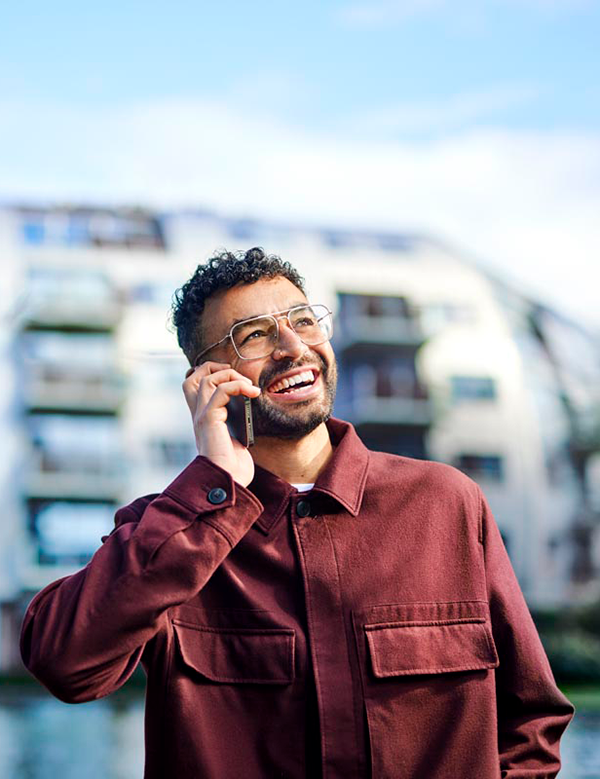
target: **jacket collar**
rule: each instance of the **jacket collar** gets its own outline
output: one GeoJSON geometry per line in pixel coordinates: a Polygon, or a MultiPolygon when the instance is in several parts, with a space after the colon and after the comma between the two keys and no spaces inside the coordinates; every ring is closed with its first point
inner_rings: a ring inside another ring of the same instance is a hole
{"type": "MultiPolygon", "coordinates": [[[[337,419],[332,418],[326,423],[334,449],[333,455],[316,482],[311,494],[321,493],[330,497],[352,516],[357,516],[360,510],[368,470],[369,452],[358,436],[351,424],[337,419]]],[[[248,487],[264,505],[264,511],[255,523],[264,533],[268,533],[278,522],[286,510],[290,499],[296,492],[295,488],[266,469],[256,466],[254,479],[248,487]]]]}

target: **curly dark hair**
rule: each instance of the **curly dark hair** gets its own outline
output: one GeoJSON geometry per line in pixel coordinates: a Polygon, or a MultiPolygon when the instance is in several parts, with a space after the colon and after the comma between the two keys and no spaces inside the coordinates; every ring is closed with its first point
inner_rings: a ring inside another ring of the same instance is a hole
{"type": "Polygon", "coordinates": [[[171,319],[176,330],[179,345],[192,366],[196,355],[204,348],[201,318],[207,299],[220,290],[231,288],[239,284],[251,284],[262,279],[286,278],[305,295],[305,282],[289,262],[281,260],[277,255],[267,255],[261,247],[255,247],[246,251],[232,252],[224,250],[213,256],[204,264],[199,265],[190,279],[174,293],[171,311],[171,319]]]}

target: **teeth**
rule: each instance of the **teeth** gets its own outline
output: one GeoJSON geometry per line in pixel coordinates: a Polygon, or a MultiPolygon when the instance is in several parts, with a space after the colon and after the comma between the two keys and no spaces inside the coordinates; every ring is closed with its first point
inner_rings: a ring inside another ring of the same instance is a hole
{"type": "Polygon", "coordinates": [[[307,370],[288,378],[282,379],[272,386],[270,391],[277,392],[294,386],[297,384],[305,382],[312,382],[316,379],[312,370],[307,370]]]}

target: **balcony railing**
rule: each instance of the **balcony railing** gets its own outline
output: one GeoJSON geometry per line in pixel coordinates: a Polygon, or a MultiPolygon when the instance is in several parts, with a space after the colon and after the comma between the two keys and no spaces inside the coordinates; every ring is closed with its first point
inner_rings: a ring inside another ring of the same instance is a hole
{"type": "Polygon", "coordinates": [[[125,387],[115,376],[84,375],[70,376],[66,373],[57,373],[39,368],[33,368],[30,372],[29,379],[25,389],[25,402],[29,409],[74,411],[107,413],[116,412],[125,398],[125,387]]]}
{"type": "Polygon", "coordinates": [[[416,397],[380,397],[370,396],[356,397],[337,412],[355,425],[368,424],[413,426],[421,427],[431,425],[432,415],[431,407],[427,399],[416,397]]]}
{"type": "Polygon", "coordinates": [[[76,459],[55,458],[35,450],[30,457],[29,467],[25,479],[25,491],[28,498],[44,498],[57,499],[62,498],[118,501],[125,483],[125,476],[115,456],[115,462],[108,465],[102,462],[87,461],[82,458],[76,459]]]}
{"type": "Polygon", "coordinates": [[[120,307],[117,301],[99,298],[92,300],[87,297],[78,298],[74,295],[57,299],[53,297],[38,296],[29,304],[27,312],[27,326],[35,328],[55,329],[68,328],[78,328],[91,331],[106,331],[114,329],[118,322],[120,315],[120,307]]]}
{"type": "Polygon", "coordinates": [[[373,317],[365,316],[352,316],[350,317],[342,317],[336,324],[336,335],[335,340],[338,348],[347,349],[356,345],[404,345],[414,347],[418,346],[423,342],[424,337],[419,325],[415,320],[406,317],[390,316],[373,317]]]}

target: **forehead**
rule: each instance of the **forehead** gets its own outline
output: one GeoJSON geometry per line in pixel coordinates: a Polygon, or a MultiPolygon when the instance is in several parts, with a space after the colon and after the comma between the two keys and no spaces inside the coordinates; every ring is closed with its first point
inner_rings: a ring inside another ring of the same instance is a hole
{"type": "Polygon", "coordinates": [[[205,343],[222,338],[236,321],[267,313],[280,311],[308,301],[305,295],[286,278],[277,277],[273,279],[263,279],[251,284],[243,284],[217,293],[207,300],[202,319],[205,343]]]}

